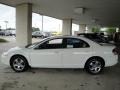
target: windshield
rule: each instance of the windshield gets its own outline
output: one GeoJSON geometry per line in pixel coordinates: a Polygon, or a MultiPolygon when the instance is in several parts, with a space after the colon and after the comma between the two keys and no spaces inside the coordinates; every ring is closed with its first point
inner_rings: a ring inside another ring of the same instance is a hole
{"type": "Polygon", "coordinates": [[[24,47],[29,49],[32,48],[38,44],[39,44],[39,42],[35,42],[37,43],[29,44],[26,46],[24,47]]]}
{"type": "Polygon", "coordinates": [[[34,47],[40,43],[41,43],[47,40],[49,38],[46,38],[42,40],[43,41],[32,43],[34,44],[29,44],[26,46],[24,47],[30,49],[34,47]]]}

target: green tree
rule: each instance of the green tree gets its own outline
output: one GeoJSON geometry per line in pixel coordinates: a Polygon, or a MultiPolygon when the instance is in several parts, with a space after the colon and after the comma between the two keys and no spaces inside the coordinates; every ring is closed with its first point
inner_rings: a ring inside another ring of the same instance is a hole
{"type": "Polygon", "coordinates": [[[112,34],[116,32],[116,28],[112,27],[108,27],[106,31],[107,33],[111,35],[112,34]]]}
{"type": "Polygon", "coordinates": [[[100,32],[100,28],[96,27],[93,27],[92,30],[93,33],[97,33],[100,32]]]}

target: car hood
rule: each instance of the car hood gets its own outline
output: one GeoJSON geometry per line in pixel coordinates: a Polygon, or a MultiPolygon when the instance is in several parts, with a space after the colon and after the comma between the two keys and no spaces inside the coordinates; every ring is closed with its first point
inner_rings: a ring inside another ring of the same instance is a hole
{"type": "Polygon", "coordinates": [[[17,47],[16,47],[9,49],[7,52],[7,53],[19,51],[21,51],[25,48],[17,47]]]}

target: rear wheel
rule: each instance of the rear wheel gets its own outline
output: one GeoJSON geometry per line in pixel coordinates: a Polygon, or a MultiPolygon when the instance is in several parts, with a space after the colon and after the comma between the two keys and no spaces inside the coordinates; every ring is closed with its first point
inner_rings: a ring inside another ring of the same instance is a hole
{"type": "Polygon", "coordinates": [[[10,64],[12,69],[17,72],[22,72],[27,70],[29,66],[27,61],[24,57],[20,56],[15,56],[11,58],[10,64]]]}
{"type": "Polygon", "coordinates": [[[104,67],[104,61],[100,58],[95,57],[90,59],[89,59],[86,64],[85,67],[86,71],[91,74],[99,74],[101,71],[102,73],[102,71],[104,67]]]}

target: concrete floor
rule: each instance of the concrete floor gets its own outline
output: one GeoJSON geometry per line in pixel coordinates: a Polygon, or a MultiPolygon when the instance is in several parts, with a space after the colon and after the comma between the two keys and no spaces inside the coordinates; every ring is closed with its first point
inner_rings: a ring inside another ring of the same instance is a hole
{"type": "MultiPolygon", "coordinates": [[[[91,75],[87,73],[82,69],[72,70],[74,69],[31,69],[26,72],[21,73],[17,73],[12,70],[9,66],[7,66],[3,65],[0,61],[0,90],[120,90],[120,63],[113,67],[105,68],[104,72],[99,75],[91,75]]],[[[0,54],[12,47],[16,46],[16,43],[11,40],[13,42],[5,43],[0,43],[0,54]]]]}

